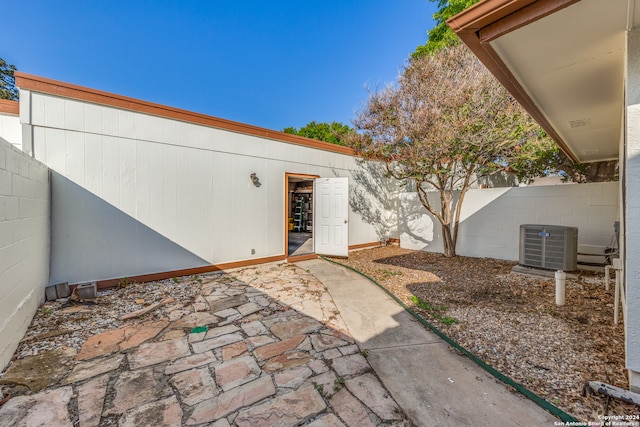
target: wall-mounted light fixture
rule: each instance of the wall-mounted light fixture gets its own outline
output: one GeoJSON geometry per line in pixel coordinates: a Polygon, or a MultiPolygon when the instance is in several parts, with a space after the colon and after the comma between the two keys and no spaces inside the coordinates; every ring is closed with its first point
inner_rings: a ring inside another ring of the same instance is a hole
{"type": "Polygon", "coordinates": [[[254,186],[258,187],[262,186],[261,185],[260,181],[256,173],[254,172],[255,173],[251,173],[250,177],[252,182],[254,186]]]}

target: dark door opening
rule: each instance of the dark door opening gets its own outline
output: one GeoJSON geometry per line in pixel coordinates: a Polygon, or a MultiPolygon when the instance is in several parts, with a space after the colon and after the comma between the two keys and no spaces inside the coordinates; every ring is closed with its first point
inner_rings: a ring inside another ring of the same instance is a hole
{"type": "Polygon", "coordinates": [[[314,179],[312,178],[293,176],[287,176],[287,183],[288,195],[287,200],[287,257],[314,254],[313,235],[313,208],[314,204],[313,195],[313,189],[314,179]]]}

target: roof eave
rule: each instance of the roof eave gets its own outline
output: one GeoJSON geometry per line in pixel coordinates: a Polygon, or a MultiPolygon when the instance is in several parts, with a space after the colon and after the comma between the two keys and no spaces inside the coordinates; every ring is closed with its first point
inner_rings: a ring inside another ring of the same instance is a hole
{"type": "Polygon", "coordinates": [[[559,146],[572,160],[578,162],[577,157],[535,104],[505,64],[499,54],[491,47],[490,42],[500,36],[544,17],[571,5],[580,0],[485,0],[469,8],[446,21],[449,26],[472,51],[487,68],[559,146]]]}

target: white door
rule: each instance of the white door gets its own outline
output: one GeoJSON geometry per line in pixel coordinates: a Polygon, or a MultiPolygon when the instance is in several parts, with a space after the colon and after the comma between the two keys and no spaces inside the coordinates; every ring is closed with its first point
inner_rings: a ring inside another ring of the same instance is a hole
{"type": "Polygon", "coordinates": [[[314,198],[316,204],[314,208],[314,229],[313,234],[314,250],[316,254],[348,257],[348,177],[342,178],[317,178],[314,182],[314,198]]]}

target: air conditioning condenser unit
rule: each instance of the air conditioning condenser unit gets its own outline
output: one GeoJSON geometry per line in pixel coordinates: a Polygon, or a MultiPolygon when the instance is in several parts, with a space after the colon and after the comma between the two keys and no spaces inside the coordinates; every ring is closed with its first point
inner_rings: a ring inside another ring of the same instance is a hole
{"type": "Polygon", "coordinates": [[[573,227],[550,225],[543,225],[525,224],[520,226],[520,235],[519,264],[525,266],[552,270],[573,271],[577,269],[577,259],[578,231],[577,227],[573,227]]]}

